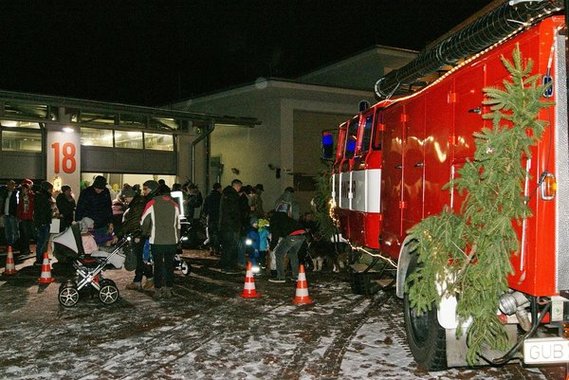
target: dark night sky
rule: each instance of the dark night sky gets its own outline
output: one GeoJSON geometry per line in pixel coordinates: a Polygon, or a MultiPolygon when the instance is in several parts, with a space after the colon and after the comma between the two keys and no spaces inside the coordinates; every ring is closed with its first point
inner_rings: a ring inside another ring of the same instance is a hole
{"type": "Polygon", "coordinates": [[[278,1],[266,0],[246,1],[242,0],[118,1],[46,1],[0,0],[0,89],[4,90],[74,97],[95,100],[154,106],[253,81],[259,77],[292,78],[378,44],[418,50],[488,4],[491,0],[286,0],[278,1]]]}

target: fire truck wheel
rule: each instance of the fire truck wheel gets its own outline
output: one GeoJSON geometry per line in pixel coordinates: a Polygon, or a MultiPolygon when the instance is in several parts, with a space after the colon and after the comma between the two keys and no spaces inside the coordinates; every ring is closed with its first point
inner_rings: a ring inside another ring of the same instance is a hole
{"type": "MultiPolygon", "coordinates": [[[[435,305],[428,311],[422,314],[418,314],[415,309],[411,308],[407,292],[404,296],[404,315],[406,332],[408,343],[417,364],[427,370],[432,371],[442,370],[447,368],[446,355],[446,336],[445,329],[440,326],[437,319],[437,314],[435,305]]],[[[415,256],[410,263],[407,276],[417,269],[417,259],[415,256]]]]}

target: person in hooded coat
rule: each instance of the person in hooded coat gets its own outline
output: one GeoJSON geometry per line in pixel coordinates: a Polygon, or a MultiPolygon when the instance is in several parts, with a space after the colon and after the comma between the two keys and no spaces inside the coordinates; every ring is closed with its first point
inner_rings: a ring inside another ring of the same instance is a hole
{"type": "Polygon", "coordinates": [[[33,219],[36,230],[36,261],[34,265],[42,265],[43,253],[46,251],[49,238],[50,228],[53,216],[53,204],[55,203],[52,196],[53,186],[50,182],[45,181],[41,183],[39,191],[35,195],[33,219]]]}
{"type": "Polygon", "coordinates": [[[222,187],[220,183],[215,183],[210,193],[206,197],[204,202],[203,211],[207,221],[207,234],[212,253],[217,254],[220,252],[219,225],[219,214],[220,208],[222,187]]]}
{"type": "Polygon", "coordinates": [[[135,275],[133,281],[125,287],[128,289],[134,290],[151,289],[154,285],[152,266],[144,262],[143,257],[143,248],[145,241],[142,237],[141,217],[145,207],[149,199],[143,195],[138,193],[133,188],[123,189],[123,198],[127,207],[123,215],[122,227],[118,235],[121,238],[129,234],[133,234],[134,238],[131,243],[131,247],[136,257],[136,262],[135,275]],[[146,283],[142,284],[143,277],[146,277],[146,283]]]}
{"type": "Polygon", "coordinates": [[[223,273],[230,274],[236,274],[241,272],[238,266],[238,246],[242,225],[242,212],[239,192],[242,186],[242,182],[238,179],[234,179],[230,186],[225,187],[222,193],[220,205],[220,212],[219,229],[221,237],[222,249],[220,264],[223,273]]]}
{"type": "Polygon", "coordinates": [[[92,185],[81,191],[77,204],[75,215],[75,220],[79,221],[85,217],[91,218],[94,222],[95,233],[102,236],[106,234],[112,234],[114,229],[112,221],[113,216],[112,203],[110,192],[106,186],[107,182],[104,176],[97,176],[92,185]]]}

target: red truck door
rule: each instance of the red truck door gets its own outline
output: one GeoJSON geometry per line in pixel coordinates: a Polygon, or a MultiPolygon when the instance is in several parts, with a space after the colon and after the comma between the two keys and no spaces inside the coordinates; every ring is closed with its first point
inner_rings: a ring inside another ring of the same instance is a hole
{"type": "Polygon", "coordinates": [[[452,82],[447,81],[442,83],[430,90],[426,97],[425,138],[424,142],[425,160],[424,205],[424,217],[435,215],[439,213],[445,205],[451,205],[450,190],[443,190],[443,186],[448,183],[451,176],[451,172],[450,163],[452,159],[449,144],[452,133],[454,100],[450,98],[452,93],[452,82]]]}
{"type": "Polygon", "coordinates": [[[403,176],[404,180],[403,191],[402,213],[403,219],[402,227],[404,234],[410,228],[422,220],[423,216],[424,200],[424,168],[425,164],[424,159],[425,123],[425,95],[415,99],[405,107],[406,112],[403,117],[406,121],[406,132],[404,148],[404,171],[403,176]]]}

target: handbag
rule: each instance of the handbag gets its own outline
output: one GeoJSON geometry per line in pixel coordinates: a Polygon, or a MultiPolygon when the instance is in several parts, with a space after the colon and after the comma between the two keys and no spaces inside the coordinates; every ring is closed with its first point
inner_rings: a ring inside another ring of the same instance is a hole
{"type": "Polygon", "coordinates": [[[50,230],[49,232],[53,234],[58,233],[60,233],[60,226],[61,220],[57,218],[52,218],[52,220],[50,226],[50,230]]]}
{"type": "Polygon", "coordinates": [[[132,243],[125,251],[125,259],[124,268],[128,271],[134,271],[136,268],[137,261],[135,249],[134,248],[132,243]]]}

